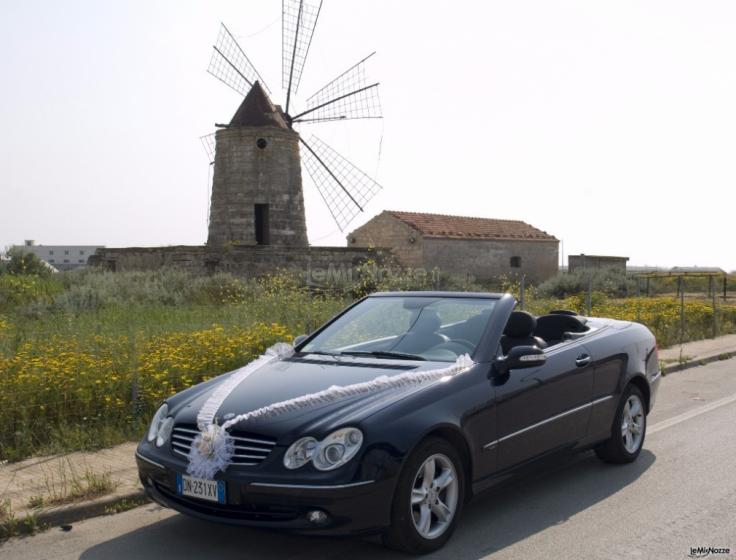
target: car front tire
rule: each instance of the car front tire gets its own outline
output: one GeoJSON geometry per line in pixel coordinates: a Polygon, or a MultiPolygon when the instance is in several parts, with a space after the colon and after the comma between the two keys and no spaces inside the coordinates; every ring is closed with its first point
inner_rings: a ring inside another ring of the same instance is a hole
{"type": "Polygon", "coordinates": [[[384,545],[409,554],[426,554],[439,549],[448,541],[459,519],[465,496],[465,480],[463,464],[459,453],[450,443],[440,438],[432,437],[423,441],[411,454],[401,472],[394,495],[391,512],[391,527],[383,536],[384,545]]]}
{"type": "Polygon", "coordinates": [[[643,446],[646,433],[646,410],[644,398],[639,388],[634,385],[629,385],[624,392],[619,403],[613,424],[610,438],[594,449],[600,459],[606,462],[621,464],[633,462],[639,455],[643,446]]]}

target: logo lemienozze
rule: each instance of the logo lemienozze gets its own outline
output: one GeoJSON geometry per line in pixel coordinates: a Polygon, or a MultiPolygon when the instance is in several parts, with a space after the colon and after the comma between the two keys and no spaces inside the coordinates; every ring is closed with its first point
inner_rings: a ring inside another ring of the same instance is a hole
{"type": "Polygon", "coordinates": [[[704,547],[691,547],[689,552],[688,557],[693,558],[705,558],[711,555],[727,555],[731,553],[730,548],[708,547],[704,547]]]}

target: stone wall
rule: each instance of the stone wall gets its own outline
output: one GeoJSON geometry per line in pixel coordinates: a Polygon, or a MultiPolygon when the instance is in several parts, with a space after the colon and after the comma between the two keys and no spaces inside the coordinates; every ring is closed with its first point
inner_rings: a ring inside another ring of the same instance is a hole
{"type": "Polygon", "coordinates": [[[568,260],[568,268],[569,272],[573,272],[578,269],[595,268],[614,268],[626,272],[628,257],[609,256],[589,255],[582,255],[569,255],[568,260]]]}
{"type": "Polygon", "coordinates": [[[299,149],[299,137],[296,132],[269,126],[245,126],[218,130],[216,134],[216,152],[211,200],[208,245],[221,247],[233,243],[254,245],[257,241],[255,231],[255,204],[268,204],[269,245],[308,246],[306,230],[299,149]]]}
{"type": "Polygon", "coordinates": [[[112,271],[155,270],[165,266],[178,267],[197,273],[229,272],[246,277],[255,277],[274,272],[278,269],[287,269],[308,272],[316,281],[322,281],[331,274],[339,274],[370,259],[380,264],[391,262],[390,252],[380,249],[329,247],[292,247],[236,245],[226,249],[218,250],[205,246],[181,246],[138,248],[100,248],[90,259],[90,265],[98,266],[112,271]]]}
{"type": "Polygon", "coordinates": [[[423,244],[424,266],[429,269],[436,267],[445,273],[460,275],[469,274],[480,280],[488,280],[497,278],[501,275],[516,277],[524,274],[529,282],[539,283],[556,274],[559,268],[558,241],[520,240],[457,239],[451,238],[425,238],[423,244]],[[511,267],[511,257],[520,257],[519,267],[511,267]]]}
{"type": "Polygon", "coordinates": [[[413,268],[424,267],[423,248],[423,238],[419,232],[402,221],[385,212],[383,212],[362,226],[350,233],[347,238],[349,247],[391,247],[392,252],[402,265],[413,268]]]}

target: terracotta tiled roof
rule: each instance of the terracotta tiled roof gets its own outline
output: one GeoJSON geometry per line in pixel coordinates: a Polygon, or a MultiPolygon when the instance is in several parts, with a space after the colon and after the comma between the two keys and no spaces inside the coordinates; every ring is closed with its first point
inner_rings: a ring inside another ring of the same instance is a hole
{"type": "Polygon", "coordinates": [[[446,215],[410,212],[392,211],[386,212],[421,232],[423,236],[439,238],[486,239],[515,240],[556,240],[555,237],[522,221],[446,215]]]}

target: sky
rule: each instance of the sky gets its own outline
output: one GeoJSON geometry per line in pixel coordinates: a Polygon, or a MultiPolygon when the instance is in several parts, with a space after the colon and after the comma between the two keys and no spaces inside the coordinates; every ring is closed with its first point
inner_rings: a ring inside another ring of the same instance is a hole
{"type": "MultiPolygon", "coordinates": [[[[325,0],[296,100],[297,106],[332,78],[374,50],[368,74],[379,81],[383,120],[338,122],[301,127],[301,134],[315,134],[376,179],[384,188],[347,229],[351,231],[385,209],[523,220],[561,239],[563,254],[602,254],[628,256],[630,265],[736,267],[733,219],[736,203],[736,3],[729,0],[503,1],[325,0]]],[[[226,23],[269,86],[275,103],[285,102],[281,86],[281,1],[79,1],[0,0],[0,248],[34,238],[37,243],[121,246],[192,245],[205,243],[210,182],[208,159],[198,139],[232,117],[242,98],[205,71],[221,20],[226,23]]],[[[314,185],[304,171],[305,206],[311,244],[345,246],[345,236],[333,222],[314,185]]]]}

